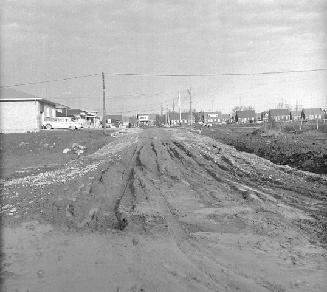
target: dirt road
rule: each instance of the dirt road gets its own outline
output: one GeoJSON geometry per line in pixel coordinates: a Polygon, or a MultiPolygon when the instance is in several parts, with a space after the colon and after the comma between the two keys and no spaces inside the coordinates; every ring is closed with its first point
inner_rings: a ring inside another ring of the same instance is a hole
{"type": "Polygon", "coordinates": [[[151,129],[138,132],[128,133],[89,157],[71,163],[64,168],[30,177],[3,182],[3,218],[2,267],[3,291],[324,291],[327,286],[326,235],[326,207],[327,181],[326,177],[295,170],[288,167],[278,166],[257,156],[237,151],[231,147],[195,133],[177,129],[151,129]]]}

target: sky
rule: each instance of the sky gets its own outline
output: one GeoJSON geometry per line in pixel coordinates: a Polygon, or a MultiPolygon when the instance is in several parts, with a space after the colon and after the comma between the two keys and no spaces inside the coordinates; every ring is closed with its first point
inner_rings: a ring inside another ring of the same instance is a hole
{"type": "Polygon", "coordinates": [[[306,107],[327,107],[327,71],[263,75],[233,76],[218,75],[229,73],[249,73],[327,68],[327,0],[308,1],[300,0],[186,0],[182,1],[176,0],[55,0],[4,0],[1,9],[1,86],[92,74],[99,75],[85,78],[15,87],[15,89],[30,93],[76,108],[88,110],[102,110],[102,85],[101,72],[105,72],[107,112],[128,114],[158,112],[177,106],[178,91],[181,96],[182,110],[189,110],[189,97],[187,89],[191,88],[192,107],[198,110],[218,110],[228,113],[237,105],[252,105],[258,112],[274,107],[282,101],[293,106],[297,103],[306,107]],[[216,76],[186,77],[155,77],[154,74],[211,74],[216,76]],[[147,76],[118,76],[114,73],[141,73],[147,76]]]}

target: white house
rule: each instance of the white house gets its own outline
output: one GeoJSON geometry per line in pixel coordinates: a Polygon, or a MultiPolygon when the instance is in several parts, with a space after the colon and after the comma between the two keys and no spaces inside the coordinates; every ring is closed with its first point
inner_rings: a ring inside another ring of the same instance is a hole
{"type": "Polygon", "coordinates": [[[156,120],[156,115],[154,114],[137,114],[138,125],[141,126],[145,126],[154,125],[156,120]]]}
{"type": "Polygon", "coordinates": [[[0,133],[22,133],[30,131],[33,132],[40,130],[44,117],[56,117],[56,103],[50,101],[42,98],[9,88],[0,89],[0,133]]]}

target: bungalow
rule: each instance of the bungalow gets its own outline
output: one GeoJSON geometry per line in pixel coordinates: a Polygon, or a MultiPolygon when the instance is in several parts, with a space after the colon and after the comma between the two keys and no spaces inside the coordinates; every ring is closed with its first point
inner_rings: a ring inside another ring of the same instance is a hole
{"type": "Polygon", "coordinates": [[[156,121],[156,115],[154,114],[137,114],[137,122],[139,126],[148,126],[155,125],[156,121]]]}
{"type": "MultiPolygon", "coordinates": [[[[180,116],[179,112],[169,112],[168,115],[170,122],[171,125],[177,125],[181,124],[185,125],[189,123],[190,116],[189,112],[182,112],[181,115],[181,119],[180,121],[180,116]]],[[[193,122],[195,120],[194,116],[193,118],[193,122]]],[[[192,113],[193,115],[195,114],[193,113],[192,113]]]]}
{"type": "Polygon", "coordinates": [[[244,111],[236,111],[235,116],[235,122],[240,123],[251,123],[255,121],[255,116],[256,118],[255,111],[253,110],[246,110],[244,111]]]}
{"type": "Polygon", "coordinates": [[[74,117],[77,122],[83,127],[85,127],[87,126],[87,122],[86,118],[87,114],[87,111],[79,109],[68,109],[67,114],[67,116],[72,117],[74,117]]]}
{"type": "Polygon", "coordinates": [[[222,122],[222,113],[217,111],[218,112],[204,112],[203,115],[203,122],[206,124],[218,124],[222,122]]]}
{"type": "Polygon", "coordinates": [[[270,109],[269,112],[269,118],[270,120],[279,121],[290,121],[290,111],[287,109],[270,109]]]}
{"type": "Polygon", "coordinates": [[[8,88],[9,89],[1,89],[0,94],[0,132],[5,133],[14,133],[35,132],[40,130],[45,117],[53,118],[56,117],[56,103],[34,95],[8,88]]]}
{"type": "Polygon", "coordinates": [[[291,111],[290,114],[290,119],[294,121],[300,120],[301,118],[301,111],[291,111]]]}
{"type": "Polygon", "coordinates": [[[119,124],[123,122],[123,118],[122,115],[112,115],[108,114],[110,115],[106,115],[106,123],[111,124],[119,124]]]}
{"type": "Polygon", "coordinates": [[[301,113],[301,118],[304,120],[312,120],[323,119],[324,115],[322,109],[320,108],[306,108],[308,109],[303,109],[301,113]]]}
{"type": "Polygon", "coordinates": [[[98,116],[98,112],[96,111],[89,111],[91,112],[87,112],[86,116],[85,116],[88,127],[92,127],[96,128],[100,127],[100,117],[98,116]]]}

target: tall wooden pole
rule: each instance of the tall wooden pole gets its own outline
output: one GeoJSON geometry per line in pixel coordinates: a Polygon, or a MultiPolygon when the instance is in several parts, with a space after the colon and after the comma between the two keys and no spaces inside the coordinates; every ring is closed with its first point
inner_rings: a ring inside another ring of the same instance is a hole
{"type": "Polygon", "coordinates": [[[190,124],[192,127],[192,98],[191,89],[192,88],[188,89],[188,91],[190,98],[190,124]]]}
{"type": "Polygon", "coordinates": [[[102,73],[102,77],[103,93],[103,114],[102,123],[103,131],[105,131],[106,125],[106,113],[105,96],[105,75],[103,71],[102,73]]]}
{"type": "Polygon", "coordinates": [[[180,92],[178,92],[178,96],[179,108],[179,123],[181,126],[182,121],[181,116],[181,105],[180,92]]]}

